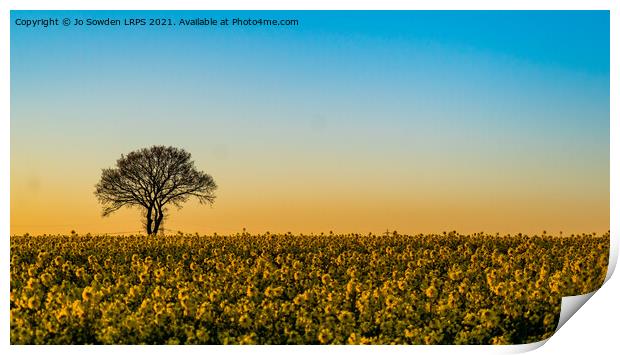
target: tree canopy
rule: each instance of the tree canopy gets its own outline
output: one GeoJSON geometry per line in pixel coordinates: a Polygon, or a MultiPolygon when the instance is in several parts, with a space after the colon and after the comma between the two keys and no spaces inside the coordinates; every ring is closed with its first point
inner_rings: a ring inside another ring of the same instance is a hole
{"type": "Polygon", "coordinates": [[[157,234],[164,218],[165,208],[168,204],[181,208],[183,203],[192,197],[198,198],[199,203],[212,204],[215,198],[214,191],[218,188],[213,178],[207,173],[197,170],[191,158],[191,154],[180,148],[160,146],[153,146],[128,153],[117,160],[115,168],[102,169],[101,179],[96,185],[95,195],[103,206],[103,216],[107,216],[123,207],[140,207],[144,209],[145,224],[146,234],[151,235],[157,234]]]}

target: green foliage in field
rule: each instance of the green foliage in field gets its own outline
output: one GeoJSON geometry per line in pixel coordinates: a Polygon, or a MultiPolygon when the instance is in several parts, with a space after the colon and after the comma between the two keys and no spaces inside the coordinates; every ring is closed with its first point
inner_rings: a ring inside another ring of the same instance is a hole
{"type": "Polygon", "coordinates": [[[539,341],[553,334],[559,317],[561,296],[591,292],[602,285],[608,264],[609,233],[602,236],[584,235],[576,237],[464,235],[453,233],[441,235],[329,235],[311,236],[284,234],[249,235],[245,233],[232,236],[192,236],[182,235],[162,237],[128,236],[11,236],[11,343],[16,344],[125,343],[172,344],[313,344],[320,343],[387,344],[501,344],[539,341]]]}

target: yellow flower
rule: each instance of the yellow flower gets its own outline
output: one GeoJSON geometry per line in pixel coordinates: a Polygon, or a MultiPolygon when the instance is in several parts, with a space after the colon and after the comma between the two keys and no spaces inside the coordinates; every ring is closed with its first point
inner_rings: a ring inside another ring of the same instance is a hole
{"type": "Polygon", "coordinates": [[[426,296],[431,299],[433,299],[437,297],[438,293],[437,289],[432,285],[425,290],[425,292],[426,296]]]}
{"type": "Polygon", "coordinates": [[[351,333],[347,340],[347,343],[351,345],[353,345],[360,344],[360,340],[361,340],[359,336],[354,332],[352,333],[351,333]]]}
{"type": "Polygon", "coordinates": [[[178,293],[178,296],[179,300],[183,300],[188,298],[189,296],[188,290],[186,289],[180,289],[178,293]]]}
{"type": "Polygon", "coordinates": [[[354,314],[348,311],[341,311],[338,316],[338,318],[341,322],[346,323],[350,323],[354,321],[354,314]]]}
{"type": "Polygon", "coordinates": [[[63,261],[62,258],[63,257],[59,255],[54,258],[54,265],[58,266],[62,265],[63,261]]]}
{"type": "Polygon", "coordinates": [[[83,279],[85,277],[86,273],[83,267],[79,267],[81,268],[76,269],[75,274],[79,279],[83,279]]]}
{"type": "Polygon", "coordinates": [[[546,326],[548,326],[555,325],[556,319],[555,315],[552,313],[547,313],[544,318],[543,320],[543,324],[546,326]]]}
{"type": "Polygon", "coordinates": [[[41,303],[39,298],[35,296],[32,296],[28,298],[27,306],[31,309],[37,309],[39,308],[41,303]]]}
{"type": "Polygon", "coordinates": [[[321,344],[327,344],[333,337],[331,331],[325,328],[324,328],[322,329],[321,329],[318,335],[318,339],[321,344]]]}
{"type": "Polygon", "coordinates": [[[56,312],[56,319],[57,319],[59,323],[63,323],[68,320],[69,314],[69,313],[65,307],[62,308],[56,312]]]}
{"type": "Polygon", "coordinates": [[[391,308],[396,306],[397,304],[397,298],[392,295],[388,295],[385,300],[385,303],[388,308],[391,308]]]}
{"type": "Polygon", "coordinates": [[[49,273],[45,272],[43,273],[42,273],[40,278],[43,285],[50,287],[51,286],[52,278],[52,277],[49,273]]]}
{"type": "Polygon", "coordinates": [[[257,292],[255,288],[251,285],[246,288],[246,296],[249,297],[253,297],[256,293],[257,292]]]}
{"type": "Polygon", "coordinates": [[[139,275],[139,279],[141,283],[145,283],[148,282],[149,278],[149,274],[147,273],[142,273],[139,275]]]}
{"type": "Polygon", "coordinates": [[[94,290],[89,286],[88,286],[84,288],[82,294],[82,298],[84,301],[88,301],[93,298],[94,294],[94,290]]]}
{"type": "Polygon", "coordinates": [[[76,316],[81,318],[84,314],[85,312],[81,302],[78,300],[77,300],[73,302],[72,306],[73,314],[76,316]]]}
{"type": "Polygon", "coordinates": [[[239,323],[241,327],[245,328],[249,328],[251,324],[251,320],[249,316],[244,314],[239,319],[239,323]]]}

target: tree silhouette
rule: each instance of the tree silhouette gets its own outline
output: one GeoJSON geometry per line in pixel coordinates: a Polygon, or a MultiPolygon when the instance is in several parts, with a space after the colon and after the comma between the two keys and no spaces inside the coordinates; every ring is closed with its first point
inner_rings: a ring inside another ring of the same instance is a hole
{"type": "Polygon", "coordinates": [[[103,206],[103,216],[107,216],[125,206],[129,207],[138,206],[144,209],[146,234],[151,235],[156,235],[164,218],[165,206],[171,204],[179,208],[191,197],[196,197],[200,203],[213,203],[215,199],[214,191],[218,188],[215,182],[211,176],[196,169],[189,153],[182,149],[171,147],[153,146],[128,153],[117,160],[115,168],[102,169],[101,180],[97,183],[95,193],[99,201],[103,206]]]}

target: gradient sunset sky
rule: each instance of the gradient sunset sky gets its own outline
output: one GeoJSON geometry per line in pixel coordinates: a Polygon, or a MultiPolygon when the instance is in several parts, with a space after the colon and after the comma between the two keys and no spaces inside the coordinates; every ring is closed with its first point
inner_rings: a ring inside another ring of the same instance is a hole
{"type": "Polygon", "coordinates": [[[249,232],[383,232],[387,229],[406,233],[454,231],[467,232],[533,233],[545,230],[551,233],[606,232],[609,228],[609,11],[543,11],[279,12],[12,11],[11,40],[11,233],[130,232],[142,230],[139,210],[124,210],[104,219],[93,191],[103,168],[112,167],[121,154],[150,145],[173,145],[190,151],[198,168],[212,175],[219,186],[213,207],[190,202],[181,210],[171,209],[165,228],[172,231],[234,233],[245,227],[249,232]],[[15,19],[51,18],[194,18],[198,17],[299,19],[298,27],[73,27],[27,28],[15,25],[15,19]]]}

